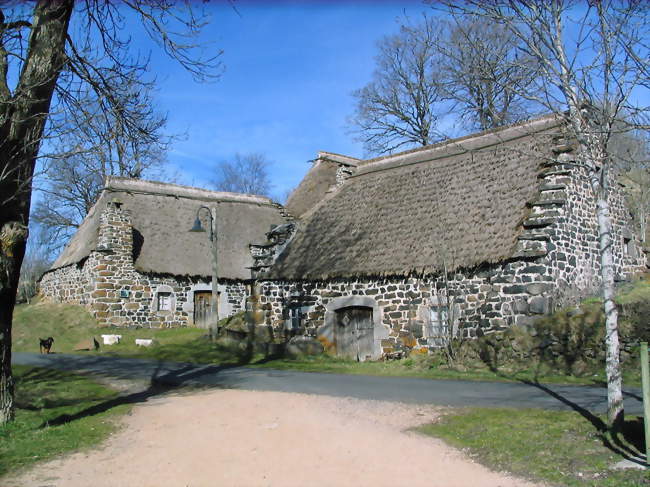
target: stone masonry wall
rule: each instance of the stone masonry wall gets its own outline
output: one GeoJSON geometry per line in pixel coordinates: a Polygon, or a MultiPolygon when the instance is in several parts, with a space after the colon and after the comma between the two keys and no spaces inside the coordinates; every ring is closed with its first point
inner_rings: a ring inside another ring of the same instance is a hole
{"type": "MultiPolygon", "coordinates": [[[[97,247],[85,261],[52,271],[44,275],[40,288],[43,296],[58,302],[68,302],[86,305],[101,326],[177,327],[193,324],[194,291],[211,291],[211,282],[197,277],[144,274],[137,271],[133,263],[133,232],[129,212],[121,208],[119,203],[109,203],[101,216],[97,247]],[[169,294],[171,310],[158,310],[160,293],[169,294]]],[[[248,286],[242,282],[233,281],[220,283],[220,316],[224,317],[244,309],[248,286]]]]}
{"type": "Polygon", "coordinates": [[[456,272],[446,280],[441,276],[367,279],[293,282],[265,281],[261,283],[260,296],[261,307],[265,312],[266,324],[272,326],[277,334],[283,334],[291,326],[286,307],[299,305],[304,315],[300,329],[290,332],[316,337],[320,336],[319,329],[323,326],[326,307],[332,300],[342,296],[365,296],[373,298],[378,305],[382,324],[389,330],[389,337],[382,341],[383,352],[389,352],[409,348],[433,348],[438,346],[442,337],[431,321],[431,306],[447,306],[448,291],[456,319],[456,326],[465,336],[470,337],[501,330],[516,323],[527,324],[532,316],[538,316],[549,311],[546,295],[554,289],[551,275],[539,275],[537,266],[529,262],[515,261],[488,267],[472,272],[456,272]]]}

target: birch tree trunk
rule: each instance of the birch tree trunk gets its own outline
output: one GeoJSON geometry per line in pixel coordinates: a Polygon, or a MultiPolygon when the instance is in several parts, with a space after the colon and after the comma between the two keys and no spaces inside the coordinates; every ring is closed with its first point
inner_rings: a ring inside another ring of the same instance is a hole
{"type": "Polygon", "coordinates": [[[599,244],[601,268],[602,293],[605,316],[606,336],[605,340],[606,348],[606,367],[608,410],[608,424],[616,429],[622,425],[624,418],[624,414],[620,360],[620,349],[618,327],[618,311],[614,299],[615,295],[614,276],[614,266],[612,230],[611,219],[606,190],[599,182],[596,174],[591,181],[592,189],[597,196],[596,207],[596,213],[599,230],[599,244]]]}
{"type": "MultiPolygon", "coordinates": [[[[14,385],[11,368],[11,341],[12,317],[18,285],[20,268],[24,257],[31,200],[31,182],[45,124],[57,80],[66,60],[65,49],[66,36],[74,0],[40,0],[34,8],[26,56],[17,86],[12,95],[7,82],[8,53],[0,42],[0,307],[0,425],[12,420],[14,415],[14,385]]],[[[0,30],[11,29],[13,25],[5,23],[4,16],[0,10],[0,30]]]]}

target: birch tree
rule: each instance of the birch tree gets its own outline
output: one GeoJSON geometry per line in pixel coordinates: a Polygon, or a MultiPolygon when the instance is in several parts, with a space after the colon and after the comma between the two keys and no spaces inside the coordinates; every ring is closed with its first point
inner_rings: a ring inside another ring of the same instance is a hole
{"type": "Polygon", "coordinates": [[[614,299],[614,264],[612,226],[608,198],[609,184],[613,163],[610,145],[614,134],[629,130],[648,127],[648,96],[650,65],[649,57],[648,4],[638,0],[596,0],[588,2],[553,0],[542,2],[535,0],[497,0],[489,2],[466,0],[462,2],[431,2],[435,8],[444,8],[446,12],[460,18],[475,19],[488,19],[499,24],[520,40],[523,53],[535,59],[539,65],[538,77],[532,90],[519,88],[520,92],[563,119],[578,148],[579,162],[588,172],[591,189],[595,199],[595,212],[598,224],[603,306],[606,320],[606,364],[609,424],[616,429],[622,424],[624,416],[619,348],[618,313],[614,299]]]}
{"type": "Polygon", "coordinates": [[[32,2],[3,3],[0,9],[0,425],[13,419],[13,398],[14,386],[11,370],[11,327],[21,264],[23,260],[27,238],[34,171],[45,137],[57,137],[71,126],[67,123],[81,110],[91,91],[104,111],[114,113],[127,125],[135,123],[127,112],[119,108],[119,88],[135,81],[148,79],[149,59],[131,50],[133,29],[138,28],[169,56],[180,64],[198,81],[218,76],[220,67],[219,52],[213,49],[202,50],[198,38],[207,19],[193,2],[175,2],[164,0],[126,0],[122,2],[109,2],[61,0],[40,0],[32,2]]]}

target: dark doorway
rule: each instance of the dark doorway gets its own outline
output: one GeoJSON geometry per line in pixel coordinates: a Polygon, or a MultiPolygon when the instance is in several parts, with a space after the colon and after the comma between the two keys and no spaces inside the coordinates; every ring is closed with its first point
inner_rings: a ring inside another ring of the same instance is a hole
{"type": "Polygon", "coordinates": [[[343,357],[363,361],[371,358],[373,354],[374,338],[373,312],[371,307],[352,306],[336,310],[335,342],[337,355],[343,357]]]}

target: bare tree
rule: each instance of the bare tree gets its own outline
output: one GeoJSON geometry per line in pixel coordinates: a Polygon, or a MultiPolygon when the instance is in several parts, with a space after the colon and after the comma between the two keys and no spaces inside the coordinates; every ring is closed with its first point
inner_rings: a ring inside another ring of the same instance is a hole
{"type": "MultiPolygon", "coordinates": [[[[44,244],[41,238],[34,238],[34,232],[31,227],[29,232],[33,235],[28,241],[25,256],[21,268],[18,290],[17,300],[20,302],[25,302],[29,304],[34,296],[38,293],[38,282],[42,276],[48,269],[52,263],[47,250],[48,246],[44,244]]],[[[42,233],[41,236],[47,238],[47,235],[42,233]]]]}
{"type": "Polygon", "coordinates": [[[624,416],[619,355],[618,315],[614,299],[614,269],[612,227],[608,198],[610,175],[613,165],[610,144],[614,133],[641,127],[647,128],[648,107],[642,104],[648,99],[650,64],[648,44],[648,3],[635,0],[599,0],[586,3],[555,0],[540,2],[533,0],[496,0],[489,2],[466,0],[459,3],[444,0],[433,5],[461,18],[488,19],[501,25],[520,41],[524,53],[537,61],[539,74],[533,90],[526,86],[526,96],[564,120],[570,135],[578,144],[579,164],[588,171],[591,188],[596,201],[595,210],[599,230],[600,270],[606,325],[608,416],[611,427],[620,427],[624,416]],[[621,128],[621,120],[628,120],[627,125],[621,128]]]}
{"type": "MultiPolygon", "coordinates": [[[[70,128],[55,142],[49,154],[44,158],[44,173],[35,179],[35,188],[42,194],[31,217],[50,234],[48,246],[52,251],[64,245],[83,220],[101,192],[105,178],[112,175],[134,178],[151,177],[160,180],[165,178],[164,166],[166,149],[171,138],[161,134],[167,119],[153,111],[148,86],[142,86],[141,92],[122,87],[122,93],[115,93],[119,112],[103,111],[98,100],[89,99],[80,110],[71,115],[70,128]]],[[[138,80],[132,80],[132,85],[138,85],[138,80]]]]}
{"type": "Polygon", "coordinates": [[[449,116],[460,119],[470,128],[489,129],[522,119],[531,114],[534,104],[513,87],[525,86],[535,76],[536,64],[534,58],[520,53],[520,41],[505,28],[487,19],[463,19],[441,20],[436,17],[424,16],[419,24],[402,23],[399,34],[385,37],[380,41],[373,81],[352,95],[357,99],[355,116],[350,120],[366,150],[371,153],[387,153],[404,146],[413,145],[425,146],[445,138],[446,132],[442,127],[449,116]]]}
{"type": "Polygon", "coordinates": [[[425,146],[445,138],[437,126],[441,115],[442,87],[437,76],[440,61],[436,48],[442,27],[438,22],[427,21],[417,26],[402,25],[398,34],[384,37],[378,44],[379,52],[375,59],[376,67],[372,82],[353,93],[356,103],[355,115],[349,120],[356,129],[358,140],[362,142],[366,151],[379,154],[391,152],[403,146],[416,145],[425,146]]]}
{"type": "Polygon", "coordinates": [[[216,169],[217,175],[213,183],[216,190],[224,191],[269,196],[272,186],[268,170],[271,164],[264,154],[258,153],[241,154],[237,153],[232,159],[220,162],[216,169]]]}
{"type": "Polygon", "coordinates": [[[197,39],[207,19],[190,0],[184,3],[161,0],[127,0],[123,2],[106,2],[62,0],[40,0],[32,2],[4,3],[0,9],[0,425],[13,419],[13,379],[11,373],[11,326],[21,264],[25,253],[32,191],[32,178],[44,137],[57,137],[69,130],[76,114],[82,113],[89,93],[94,93],[102,111],[114,114],[128,126],[136,126],[136,120],[129,120],[129,112],[119,107],[124,97],[116,96],[124,86],[135,91],[134,80],[147,80],[148,60],[131,51],[131,26],[139,26],[167,54],[199,80],[216,76],[220,73],[219,51],[202,51],[197,39]]]}
{"type": "Polygon", "coordinates": [[[501,25],[484,19],[455,20],[447,22],[445,33],[440,39],[436,47],[440,61],[440,74],[444,89],[444,97],[453,102],[452,111],[461,117],[470,128],[484,130],[498,127],[527,118],[534,109],[534,105],[521,94],[520,90],[535,78],[537,65],[532,57],[521,54],[519,49],[520,41],[501,25]]]}

